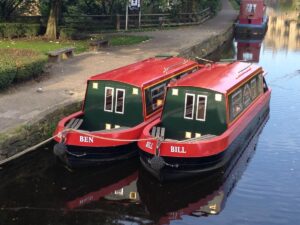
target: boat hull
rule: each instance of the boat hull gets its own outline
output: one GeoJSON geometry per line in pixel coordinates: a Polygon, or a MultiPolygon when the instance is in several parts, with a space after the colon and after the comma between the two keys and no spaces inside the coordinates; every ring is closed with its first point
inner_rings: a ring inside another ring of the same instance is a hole
{"type": "MultiPolygon", "coordinates": [[[[219,170],[223,167],[233,159],[235,155],[243,151],[247,146],[252,137],[257,131],[264,123],[269,114],[269,100],[254,117],[251,121],[234,140],[230,143],[228,147],[219,153],[214,155],[202,157],[177,157],[153,156],[153,154],[144,151],[140,151],[140,161],[144,168],[159,180],[170,180],[190,177],[193,176],[208,173],[219,170]],[[153,162],[154,157],[160,158],[160,160],[155,159],[153,162]]],[[[189,150],[187,147],[187,153],[189,150]]]]}
{"type": "Polygon", "coordinates": [[[112,147],[84,147],[78,146],[66,145],[62,143],[57,143],[54,147],[54,153],[59,159],[61,161],[69,167],[73,168],[88,167],[98,166],[115,163],[116,162],[133,158],[138,156],[138,152],[136,143],[132,143],[125,145],[118,146],[112,147]]]}

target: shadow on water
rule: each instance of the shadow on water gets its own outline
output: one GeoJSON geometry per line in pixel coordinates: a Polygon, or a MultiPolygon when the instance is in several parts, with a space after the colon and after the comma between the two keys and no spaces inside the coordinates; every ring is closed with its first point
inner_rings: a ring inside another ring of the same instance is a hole
{"type": "Polygon", "coordinates": [[[124,224],[128,223],[137,224],[169,224],[171,220],[179,220],[183,215],[200,216],[217,215],[223,208],[228,197],[236,183],[240,178],[255,150],[261,129],[251,138],[247,147],[240,154],[221,170],[214,173],[192,179],[162,184],[155,180],[139,167],[138,159],[121,163],[112,166],[74,171],[65,168],[62,164],[55,162],[50,145],[39,151],[25,156],[2,168],[0,175],[1,179],[0,190],[0,218],[1,224],[30,224],[34,225],[41,224],[124,224]]]}

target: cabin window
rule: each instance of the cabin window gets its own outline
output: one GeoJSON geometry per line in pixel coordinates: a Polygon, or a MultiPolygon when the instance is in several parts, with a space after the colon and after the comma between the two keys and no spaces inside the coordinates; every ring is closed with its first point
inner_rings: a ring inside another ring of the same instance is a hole
{"type": "Polygon", "coordinates": [[[263,78],[261,73],[258,77],[258,85],[257,86],[258,90],[258,94],[264,93],[263,92],[263,78]]]}
{"type": "Polygon", "coordinates": [[[251,4],[247,4],[246,7],[246,9],[248,13],[255,13],[257,5],[258,4],[249,3],[251,4]]]}
{"type": "Polygon", "coordinates": [[[251,98],[251,92],[249,84],[247,84],[244,86],[243,95],[243,102],[245,107],[246,107],[250,104],[252,99],[251,98]]]}
{"type": "Polygon", "coordinates": [[[113,111],[113,103],[114,93],[114,89],[110,87],[105,87],[105,96],[104,107],[104,111],[111,112],[113,111]]]}
{"type": "Polygon", "coordinates": [[[232,104],[231,113],[231,119],[234,119],[243,109],[242,96],[242,92],[240,88],[239,90],[232,95],[231,100],[231,106],[232,104]]]}
{"type": "Polygon", "coordinates": [[[115,111],[117,113],[122,114],[124,113],[124,109],[125,95],[125,90],[123,89],[116,89],[116,96],[115,111]]]}
{"type": "Polygon", "coordinates": [[[188,92],[185,96],[185,100],[184,117],[186,119],[193,119],[194,111],[195,95],[193,94],[188,94],[188,92]]]}
{"type": "Polygon", "coordinates": [[[198,95],[197,98],[197,107],[196,116],[196,120],[205,121],[206,113],[207,96],[198,95]]]}
{"type": "Polygon", "coordinates": [[[255,99],[257,95],[257,91],[256,78],[252,79],[254,80],[251,80],[250,86],[251,84],[251,95],[253,101],[255,99]]]}
{"type": "Polygon", "coordinates": [[[166,83],[163,83],[151,88],[148,90],[146,90],[146,106],[147,114],[149,115],[160,107],[162,106],[164,98],[166,87],[166,83]]]}

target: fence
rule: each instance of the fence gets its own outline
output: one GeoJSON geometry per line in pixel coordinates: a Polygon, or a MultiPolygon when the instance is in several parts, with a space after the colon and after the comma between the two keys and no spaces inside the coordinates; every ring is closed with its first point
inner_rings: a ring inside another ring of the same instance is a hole
{"type": "MultiPolygon", "coordinates": [[[[181,13],[172,15],[167,13],[149,14],[142,14],[140,24],[139,21],[139,14],[128,14],[128,29],[142,28],[161,27],[166,27],[188,25],[194,25],[201,24],[212,16],[212,11],[208,8],[198,13],[181,13]]],[[[59,20],[59,25],[65,27],[69,27],[77,29],[81,31],[92,31],[115,30],[120,30],[125,29],[125,23],[126,19],[125,15],[81,15],[79,16],[65,16],[59,20]]],[[[14,22],[36,23],[40,23],[46,26],[47,18],[36,16],[32,17],[25,16],[14,18],[14,22]]]]}

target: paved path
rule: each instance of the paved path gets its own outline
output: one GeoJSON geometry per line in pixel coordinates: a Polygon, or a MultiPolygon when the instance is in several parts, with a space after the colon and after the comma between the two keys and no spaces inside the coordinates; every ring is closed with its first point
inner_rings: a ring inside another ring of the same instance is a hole
{"type": "Polygon", "coordinates": [[[33,81],[13,88],[4,93],[0,94],[0,130],[2,131],[16,127],[39,116],[44,114],[58,105],[84,98],[83,97],[87,78],[93,75],[117,68],[158,54],[167,53],[179,53],[185,49],[200,43],[214,35],[223,33],[233,22],[238,13],[232,9],[227,0],[222,0],[222,9],[217,16],[201,25],[162,31],[157,31],[134,33],[137,35],[147,35],[153,38],[149,41],[130,47],[125,47],[111,48],[107,50],[96,53],[85,53],[77,56],[70,60],[57,64],[52,67],[49,75],[43,80],[39,82],[33,81]],[[37,92],[37,88],[42,88],[43,92],[37,92]]]}

